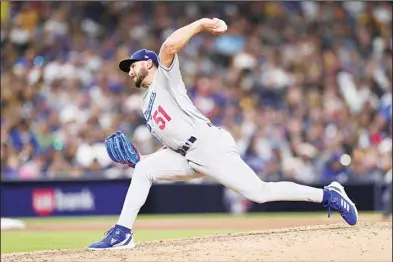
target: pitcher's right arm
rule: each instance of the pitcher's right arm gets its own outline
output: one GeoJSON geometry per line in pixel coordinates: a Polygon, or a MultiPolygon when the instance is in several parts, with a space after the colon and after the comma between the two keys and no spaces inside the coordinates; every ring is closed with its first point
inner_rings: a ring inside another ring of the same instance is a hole
{"type": "Polygon", "coordinates": [[[166,40],[161,47],[160,51],[159,56],[160,63],[166,67],[170,67],[173,61],[175,54],[179,52],[190,40],[193,36],[203,31],[207,31],[217,35],[224,33],[227,29],[225,22],[217,18],[210,19],[208,18],[202,18],[192,23],[177,30],[170,35],[166,40]]]}

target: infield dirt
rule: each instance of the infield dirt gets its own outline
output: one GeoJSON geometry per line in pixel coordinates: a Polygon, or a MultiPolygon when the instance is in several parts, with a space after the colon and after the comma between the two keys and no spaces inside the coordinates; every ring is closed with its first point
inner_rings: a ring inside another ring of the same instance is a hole
{"type": "MultiPolygon", "coordinates": [[[[221,220],[208,220],[204,224],[191,219],[185,220],[180,225],[178,220],[170,224],[156,224],[152,221],[142,221],[136,225],[136,229],[149,228],[199,228],[220,228],[239,227],[257,230],[249,233],[238,233],[192,238],[145,242],[140,242],[134,250],[101,251],[89,251],[85,249],[60,250],[7,254],[1,255],[1,261],[155,261],[306,261],[392,261],[392,222],[378,222],[367,220],[363,220],[353,227],[348,226],[337,217],[328,220],[324,218],[316,219],[289,219],[276,218],[269,220],[245,219],[239,219],[237,223],[221,220]]],[[[46,228],[34,226],[27,230],[53,230],[56,225],[47,225],[46,228]]],[[[61,225],[63,230],[80,227],[74,223],[69,225],[61,225]]],[[[104,227],[110,225],[96,224],[95,227],[104,227]]]]}

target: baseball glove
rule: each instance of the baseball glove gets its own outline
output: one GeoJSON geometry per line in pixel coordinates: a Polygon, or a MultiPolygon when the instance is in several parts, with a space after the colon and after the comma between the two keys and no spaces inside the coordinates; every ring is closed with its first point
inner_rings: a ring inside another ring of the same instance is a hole
{"type": "Polygon", "coordinates": [[[105,140],[105,144],[109,157],[115,162],[129,165],[129,166],[134,168],[136,164],[140,161],[140,155],[138,151],[128,138],[120,131],[118,131],[109,136],[105,140]]]}

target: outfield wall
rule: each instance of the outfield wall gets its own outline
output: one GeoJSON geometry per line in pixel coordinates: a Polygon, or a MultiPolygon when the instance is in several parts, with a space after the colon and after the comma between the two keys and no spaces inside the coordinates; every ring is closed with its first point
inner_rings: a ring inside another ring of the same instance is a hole
{"type": "MultiPolygon", "coordinates": [[[[88,215],[110,215],[119,214],[130,182],[128,179],[117,179],[117,180],[73,181],[47,181],[1,182],[1,217],[63,216],[88,215]]],[[[163,184],[153,185],[148,198],[140,213],[160,214],[171,213],[213,213],[230,212],[223,197],[225,189],[220,185],[199,185],[175,183],[177,184],[163,184]]],[[[356,204],[359,210],[381,210],[381,198],[383,187],[379,185],[367,184],[365,185],[346,185],[346,190],[356,204]]],[[[317,211],[322,210],[321,205],[312,203],[292,202],[273,202],[271,203],[259,204],[251,203],[248,208],[248,212],[306,211],[317,211]]]]}

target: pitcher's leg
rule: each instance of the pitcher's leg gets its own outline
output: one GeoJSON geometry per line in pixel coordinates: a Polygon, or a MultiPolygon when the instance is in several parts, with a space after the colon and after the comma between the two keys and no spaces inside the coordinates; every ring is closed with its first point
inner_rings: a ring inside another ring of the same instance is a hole
{"type": "Polygon", "coordinates": [[[127,228],[132,229],[138,213],[145,202],[149,193],[152,183],[159,180],[174,181],[183,181],[199,177],[202,175],[194,173],[185,158],[179,154],[168,149],[162,149],[142,160],[136,165],[132,178],[123,206],[118,222],[118,224],[127,228]]]}
{"type": "Polygon", "coordinates": [[[213,128],[201,135],[200,140],[196,142],[195,146],[187,153],[186,157],[191,167],[195,170],[213,178],[223,185],[241,194],[252,201],[260,203],[275,201],[303,201],[320,203],[329,208],[329,214],[332,209],[338,211],[347,223],[351,225],[356,225],[358,218],[358,213],[355,204],[350,200],[342,186],[338,183],[334,182],[322,189],[297,184],[290,182],[271,182],[267,183],[261,180],[255,173],[241,158],[236,148],[236,144],[230,133],[220,128],[213,128]]]}
{"type": "Polygon", "coordinates": [[[322,203],[324,206],[329,207],[329,217],[332,210],[336,210],[349,225],[356,225],[358,220],[358,212],[356,207],[346,193],[342,185],[335,181],[322,189],[297,184],[290,182],[271,182],[267,183],[260,180],[257,176],[236,153],[230,154],[224,154],[216,160],[218,165],[208,160],[201,165],[197,165],[191,162],[190,165],[197,170],[199,170],[212,177],[225,186],[231,188],[253,201],[260,203],[276,201],[302,201],[322,203]]]}
{"type": "Polygon", "coordinates": [[[207,161],[198,165],[190,162],[191,167],[213,178],[225,186],[234,190],[249,199],[255,202],[260,203],[275,201],[304,201],[321,203],[323,200],[323,189],[315,188],[290,182],[263,182],[248,165],[242,160],[238,154],[234,153],[228,153],[221,156],[216,156],[214,161],[207,161]]]}

